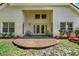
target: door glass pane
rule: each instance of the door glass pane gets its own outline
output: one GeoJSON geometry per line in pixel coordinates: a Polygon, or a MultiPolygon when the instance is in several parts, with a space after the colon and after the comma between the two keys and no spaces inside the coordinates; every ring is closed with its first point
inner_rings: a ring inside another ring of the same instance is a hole
{"type": "Polygon", "coordinates": [[[37,25],[37,33],[40,33],[40,27],[41,26],[37,25]]]}
{"type": "Polygon", "coordinates": [[[24,24],[23,22],[22,26],[23,30],[22,28],[22,32],[24,35],[24,24]]]}
{"type": "Polygon", "coordinates": [[[44,33],[44,25],[41,25],[41,33],[44,33]]]}
{"type": "Polygon", "coordinates": [[[34,26],[34,34],[35,32],[35,24],[34,26]]]}
{"type": "Polygon", "coordinates": [[[46,33],[47,31],[47,25],[45,25],[46,29],[46,33]]]}

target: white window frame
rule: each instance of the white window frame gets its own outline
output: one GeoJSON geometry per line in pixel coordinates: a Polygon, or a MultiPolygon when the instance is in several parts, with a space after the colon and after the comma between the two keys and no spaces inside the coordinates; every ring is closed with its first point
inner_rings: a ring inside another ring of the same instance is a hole
{"type": "Polygon", "coordinates": [[[36,14],[34,15],[35,19],[47,19],[47,14],[45,13],[46,14],[41,13],[43,14],[36,14]],[[43,15],[46,15],[46,18],[42,18],[43,15]],[[36,15],[39,15],[39,18],[36,18],[36,15]]]}
{"type": "Polygon", "coordinates": [[[14,30],[13,34],[15,31],[15,22],[2,22],[2,33],[4,33],[3,30],[3,23],[8,23],[8,32],[5,33],[10,33],[10,30],[9,32],[10,28],[9,27],[10,23],[14,23],[14,30]]]}
{"type": "MultiPolygon", "coordinates": [[[[74,23],[72,22],[59,22],[61,23],[65,23],[66,29],[64,29],[68,31],[68,23],[72,23],[72,31],[74,29],[74,25],[73,27],[74,23]]],[[[60,29],[61,31],[61,28],[60,29]]]]}

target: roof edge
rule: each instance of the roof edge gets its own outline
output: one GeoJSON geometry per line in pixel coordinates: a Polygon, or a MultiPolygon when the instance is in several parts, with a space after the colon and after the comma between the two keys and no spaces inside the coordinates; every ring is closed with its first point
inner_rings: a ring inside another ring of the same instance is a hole
{"type": "Polygon", "coordinates": [[[1,3],[0,9],[1,9],[7,5],[7,6],[19,6],[19,5],[21,6],[21,5],[26,5],[29,6],[29,5],[66,5],[66,6],[69,6],[75,10],[79,12],[79,8],[75,5],[73,3],[1,3]],[[20,5],[20,4],[22,4],[20,5]],[[2,6],[4,6],[2,7],[2,6]]]}
{"type": "Polygon", "coordinates": [[[79,9],[79,7],[78,7],[72,3],[69,3],[72,5],[78,9],[79,9]]]}

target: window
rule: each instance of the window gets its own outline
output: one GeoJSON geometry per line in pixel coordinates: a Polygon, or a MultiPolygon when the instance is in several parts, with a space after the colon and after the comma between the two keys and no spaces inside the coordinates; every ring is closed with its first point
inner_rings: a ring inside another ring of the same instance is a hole
{"type": "Polygon", "coordinates": [[[3,32],[15,32],[15,27],[14,22],[3,22],[3,32]]]}
{"type": "Polygon", "coordinates": [[[61,31],[65,30],[69,31],[73,31],[73,22],[61,22],[60,25],[60,29],[61,31]]]}
{"type": "Polygon", "coordinates": [[[61,22],[60,25],[60,30],[66,30],[66,22],[61,22]]]}
{"type": "Polygon", "coordinates": [[[73,23],[72,22],[68,22],[67,24],[68,28],[68,31],[72,31],[73,29],[73,23]]]}
{"type": "Polygon", "coordinates": [[[42,19],[46,19],[47,15],[46,14],[42,14],[41,17],[42,19]]]}
{"type": "Polygon", "coordinates": [[[3,25],[3,32],[8,32],[8,22],[4,22],[3,25]]]}
{"type": "Polygon", "coordinates": [[[13,22],[9,23],[9,32],[14,32],[15,27],[13,22]]]}
{"type": "Polygon", "coordinates": [[[47,15],[45,14],[35,14],[35,19],[46,19],[47,17],[47,15]]]}
{"type": "Polygon", "coordinates": [[[35,14],[35,19],[40,19],[40,14],[35,14]]]}

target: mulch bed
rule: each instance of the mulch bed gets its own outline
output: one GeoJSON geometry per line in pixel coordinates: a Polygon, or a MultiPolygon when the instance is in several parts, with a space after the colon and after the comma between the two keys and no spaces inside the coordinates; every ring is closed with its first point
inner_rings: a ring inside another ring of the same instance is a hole
{"type": "Polygon", "coordinates": [[[6,40],[4,39],[9,40],[15,39],[13,40],[18,39],[20,38],[17,37],[0,37],[0,40],[6,40]]]}

